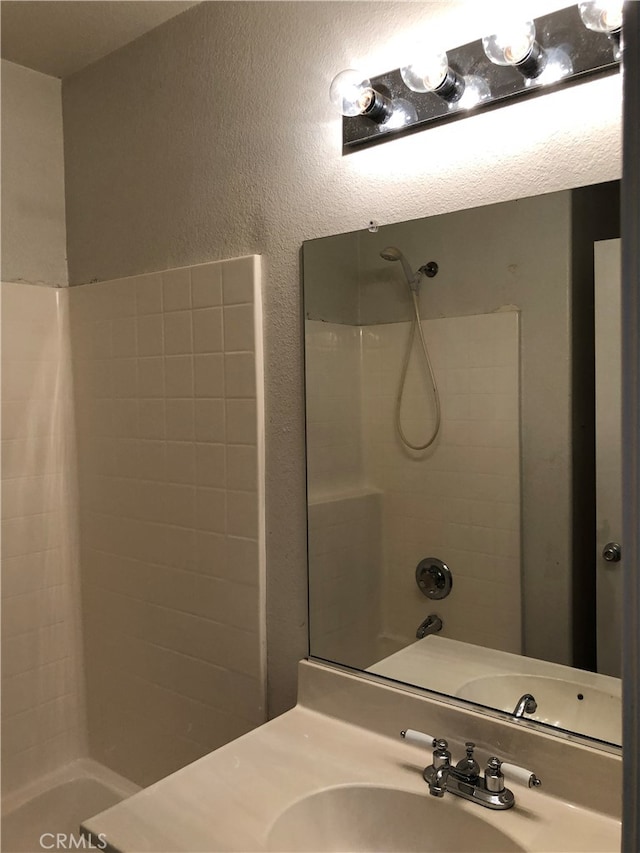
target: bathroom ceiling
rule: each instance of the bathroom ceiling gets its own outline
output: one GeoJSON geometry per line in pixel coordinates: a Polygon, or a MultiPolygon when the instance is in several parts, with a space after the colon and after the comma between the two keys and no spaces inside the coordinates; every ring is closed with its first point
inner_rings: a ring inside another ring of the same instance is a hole
{"type": "Polygon", "coordinates": [[[100,0],[36,0],[4,0],[0,4],[2,30],[1,45],[2,58],[55,77],[65,78],[108,54],[191,7],[198,2],[173,2],[169,0],[113,0],[107,3],[100,0]]]}

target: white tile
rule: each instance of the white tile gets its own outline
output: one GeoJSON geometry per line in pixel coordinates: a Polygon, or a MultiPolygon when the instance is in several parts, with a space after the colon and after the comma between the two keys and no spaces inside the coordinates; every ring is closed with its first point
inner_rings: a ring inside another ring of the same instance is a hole
{"type": "Polygon", "coordinates": [[[146,275],[138,276],[135,281],[136,297],[136,310],[138,315],[160,313],[162,310],[162,277],[160,273],[154,273],[146,275]]]}
{"type": "Polygon", "coordinates": [[[193,351],[192,330],[192,311],[177,311],[164,314],[164,351],[166,355],[185,354],[189,354],[193,351]]]}
{"type": "Polygon", "coordinates": [[[195,402],[195,437],[198,442],[205,442],[224,443],[226,439],[225,418],[225,401],[222,399],[197,399],[195,402]]]}
{"type": "Polygon", "coordinates": [[[195,373],[195,396],[199,398],[206,397],[212,397],[221,398],[225,396],[225,377],[224,373],[225,367],[223,354],[199,354],[194,357],[195,373]]]}
{"type": "Polygon", "coordinates": [[[169,398],[165,400],[166,435],[167,439],[178,441],[192,441],[195,435],[194,422],[194,400],[185,398],[169,398]]]}
{"type": "Polygon", "coordinates": [[[138,358],[138,392],[141,397],[154,397],[159,398],[164,396],[164,370],[163,359],[160,357],[138,358]]]}
{"type": "Polygon", "coordinates": [[[233,352],[254,351],[254,329],[253,304],[241,305],[224,306],[224,348],[226,353],[233,352]]]}
{"type": "Polygon", "coordinates": [[[218,488],[225,488],[226,482],[225,447],[223,444],[203,443],[196,443],[196,460],[197,484],[201,486],[206,486],[218,488]]]}
{"type": "Polygon", "coordinates": [[[226,261],[222,265],[223,299],[224,305],[253,302],[253,282],[254,278],[253,265],[253,257],[248,256],[242,258],[226,261]]]}
{"type": "Polygon", "coordinates": [[[190,309],[191,307],[191,281],[189,268],[180,268],[167,271],[162,273],[163,289],[163,311],[167,312],[190,309]]]}
{"type": "Polygon", "coordinates": [[[252,399],[227,399],[226,404],[226,432],[227,440],[235,444],[255,444],[257,435],[257,425],[256,402],[252,399]]]}
{"type": "Polygon", "coordinates": [[[134,357],[136,354],[136,319],[132,316],[115,319],[112,324],[112,339],[113,355],[116,357],[134,357]]]}
{"type": "Polygon", "coordinates": [[[194,352],[200,353],[221,352],[223,348],[222,308],[203,308],[193,311],[194,352]]]}
{"type": "Polygon", "coordinates": [[[165,389],[165,393],[167,397],[189,397],[193,396],[194,390],[194,382],[193,359],[191,355],[178,355],[164,357],[165,389]]]}
{"type": "Polygon", "coordinates": [[[153,314],[137,317],[137,354],[140,356],[151,356],[162,355],[164,350],[163,343],[163,318],[161,314],[153,314]]]}
{"type": "Polygon", "coordinates": [[[226,493],[224,489],[205,488],[199,487],[196,491],[196,525],[199,530],[223,534],[226,528],[226,493]]]}
{"type": "Polygon", "coordinates": [[[248,445],[228,445],[227,450],[227,487],[231,489],[251,491],[255,491],[257,487],[257,456],[255,447],[248,445]]]}
{"type": "Polygon", "coordinates": [[[255,492],[247,492],[227,490],[227,533],[231,536],[237,536],[251,538],[256,538],[258,534],[257,515],[257,498],[255,492]]]}
{"type": "Polygon", "coordinates": [[[255,361],[253,354],[247,353],[233,353],[224,355],[225,392],[228,398],[255,398],[256,390],[255,361]]]}
{"type": "Polygon", "coordinates": [[[193,308],[199,308],[217,306],[222,305],[222,263],[217,262],[191,267],[192,296],[193,308]]]}

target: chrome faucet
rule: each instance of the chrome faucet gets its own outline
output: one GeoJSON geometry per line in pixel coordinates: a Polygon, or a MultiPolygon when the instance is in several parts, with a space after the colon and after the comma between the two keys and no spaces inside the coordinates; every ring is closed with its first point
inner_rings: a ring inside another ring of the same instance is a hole
{"type": "Polygon", "coordinates": [[[430,614],[419,626],[416,632],[416,638],[421,639],[430,634],[436,633],[442,630],[443,623],[440,617],[435,614],[430,614]]]}
{"type": "Polygon", "coordinates": [[[505,787],[502,767],[509,770],[514,779],[525,782],[530,787],[538,787],[542,782],[532,773],[517,766],[505,764],[495,756],[489,758],[483,775],[474,755],[475,743],[466,742],[466,756],[453,766],[447,741],[442,739],[433,739],[418,732],[403,730],[400,735],[411,742],[421,745],[431,744],[433,748],[432,764],[424,768],[423,775],[431,795],[440,798],[447,792],[495,810],[504,810],[515,806],[515,797],[512,791],[505,787]]]}
{"type": "Polygon", "coordinates": [[[533,714],[537,709],[538,705],[533,695],[529,693],[525,693],[520,698],[516,704],[512,715],[517,718],[522,718],[526,712],[526,714],[533,714]]]}

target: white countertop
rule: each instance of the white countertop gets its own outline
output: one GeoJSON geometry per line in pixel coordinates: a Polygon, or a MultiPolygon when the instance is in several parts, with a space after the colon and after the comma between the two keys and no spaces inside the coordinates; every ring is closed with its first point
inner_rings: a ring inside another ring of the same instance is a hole
{"type": "MultiPolygon", "coordinates": [[[[293,803],[311,793],[333,786],[354,784],[390,787],[424,796],[426,804],[431,799],[420,771],[431,761],[427,751],[403,742],[395,733],[386,737],[303,707],[298,707],[188,766],[116,806],[84,822],[84,828],[97,837],[100,833],[115,850],[125,853],[189,851],[259,851],[269,849],[269,831],[276,818],[293,803]]],[[[620,822],[603,814],[563,802],[538,789],[530,790],[518,784],[510,786],[516,795],[516,808],[496,813],[448,794],[441,800],[434,800],[444,822],[455,821],[470,810],[514,839],[514,849],[591,853],[620,850],[620,822]]],[[[461,838],[459,850],[474,850],[473,839],[461,838]]]]}

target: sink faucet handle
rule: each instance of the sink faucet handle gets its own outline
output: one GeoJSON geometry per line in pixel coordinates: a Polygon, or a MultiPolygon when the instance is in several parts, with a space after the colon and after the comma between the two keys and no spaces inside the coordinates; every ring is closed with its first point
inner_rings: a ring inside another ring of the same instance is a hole
{"type": "Polygon", "coordinates": [[[541,780],[533,773],[529,770],[518,765],[502,762],[501,767],[502,771],[506,774],[508,779],[527,785],[529,787],[540,787],[542,784],[541,780]]]}
{"type": "Polygon", "coordinates": [[[480,772],[480,766],[474,758],[475,743],[469,741],[465,743],[466,751],[466,757],[460,760],[456,765],[456,769],[466,776],[470,779],[478,779],[480,772]]]}
{"type": "Polygon", "coordinates": [[[504,776],[501,771],[501,760],[494,756],[489,759],[485,772],[485,789],[492,793],[500,793],[505,789],[504,776]]]}
{"type": "Polygon", "coordinates": [[[433,766],[436,770],[442,767],[447,766],[451,763],[451,753],[448,749],[448,742],[443,739],[436,739],[434,743],[433,760],[433,766]]]}
{"type": "Polygon", "coordinates": [[[431,749],[436,746],[436,739],[430,735],[421,732],[416,730],[407,729],[400,732],[401,737],[409,743],[414,745],[421,746],[431,749]]]}

